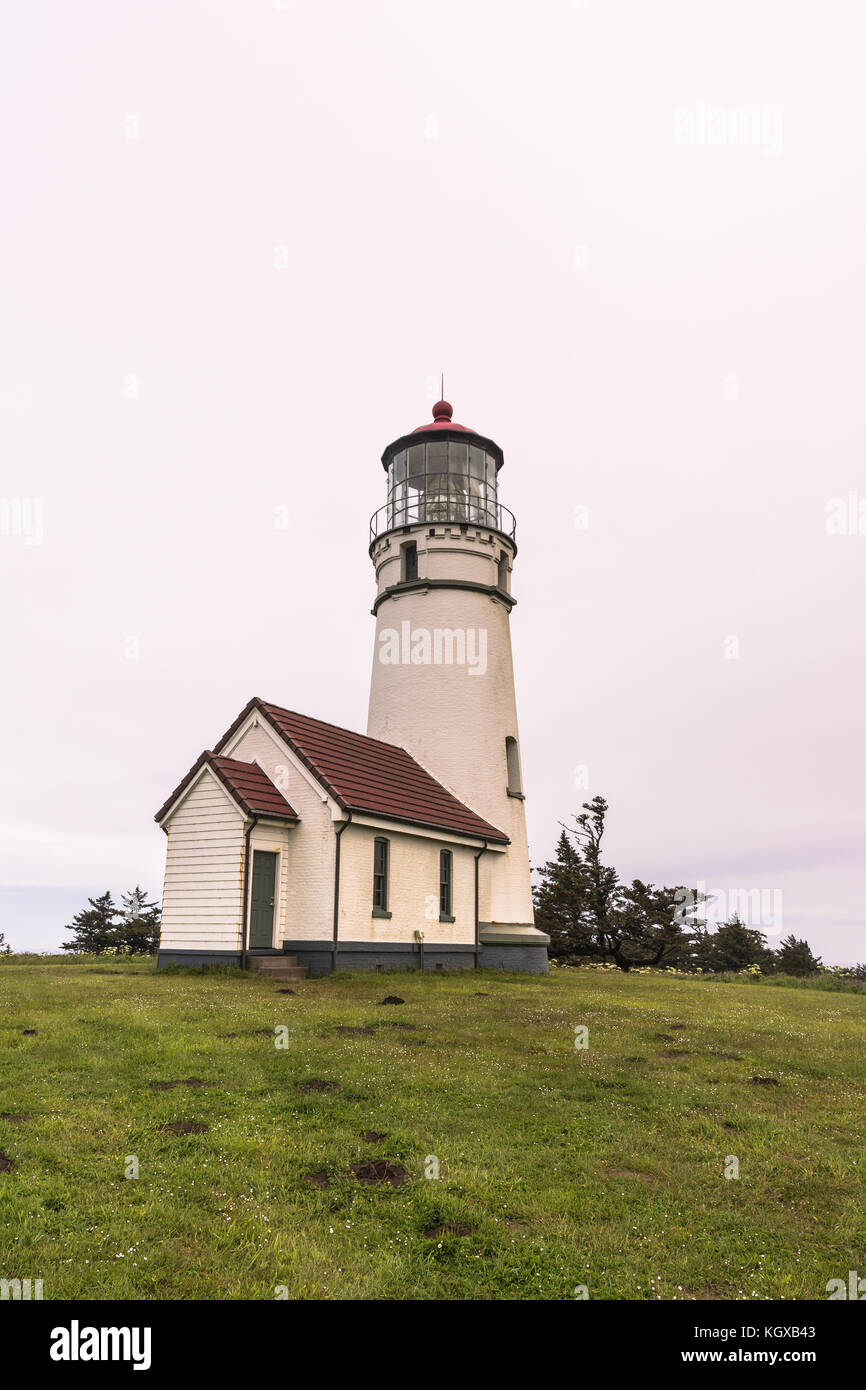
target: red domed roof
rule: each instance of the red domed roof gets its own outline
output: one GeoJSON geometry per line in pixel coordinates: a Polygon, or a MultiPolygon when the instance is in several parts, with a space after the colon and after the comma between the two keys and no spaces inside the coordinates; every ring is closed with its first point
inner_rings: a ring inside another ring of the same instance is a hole
{"type": "Polygon", "coordinates": [[[454,422],[452,418],[453,406],[447,401],[441,398],[433,407],[431,421],[418,427],[389,444],[381,456],[382,466],[387,470],[392,459],[398,450],[406,449],[416,442],[420,445],[421,441],[415,441],[418,434],[432,435],[446,441],[457,439],[462,435],[470,435],[474,444],[493,456],[498,471],[504,463],[502,448],[493,441],[470,427],[454,422]]]}
{"type": "Polygon", "coordinates": [[[442,429],[465,432],[475,434],[473,429],[452,421],[453,407],[448,401],[441,400],[434,405],[432,410],[433,418],[432,422],[417,427],[412,433],[427,432],[442,429]]]}

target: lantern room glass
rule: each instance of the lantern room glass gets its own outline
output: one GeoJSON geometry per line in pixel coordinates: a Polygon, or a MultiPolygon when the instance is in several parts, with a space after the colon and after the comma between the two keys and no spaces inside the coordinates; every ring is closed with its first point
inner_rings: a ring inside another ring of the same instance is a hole
{"type": "Polygon", "coordinates": [[[388,467],[388,526],[394,527],[420,522],[466,522],[497,526],[497,483],[495,458],[480,447],[463,441],[436,439],[411,445],[395,454],[388,467]]]}

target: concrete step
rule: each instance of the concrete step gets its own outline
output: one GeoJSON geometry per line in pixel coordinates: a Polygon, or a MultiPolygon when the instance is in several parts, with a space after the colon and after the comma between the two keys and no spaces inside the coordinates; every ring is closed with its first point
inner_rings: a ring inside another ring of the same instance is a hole
{"type": "Polygon", "coordinates": [[[249,957],[250,969],[269,980],[303,980],[307,978],[309,972],[308,967],[297,966],[296,958],[288,957],[265,957],[261,958],[249,957]]]}

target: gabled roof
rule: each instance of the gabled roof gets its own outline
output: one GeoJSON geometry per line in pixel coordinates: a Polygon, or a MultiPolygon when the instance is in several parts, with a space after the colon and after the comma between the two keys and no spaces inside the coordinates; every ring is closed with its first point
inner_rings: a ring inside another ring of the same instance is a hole
{"type": "Polygon", "coordinates": [[[376,815],[392,820],[507,844],[507,835],[477,815],[432,777],[407,751],[399,747],[273,705],[254,697],[218,742],[216,752],[223,748],[254,709],[278,732],[340,808],[376,815]]]}
{"type": "Polygon", "coordinates": [[[272,781],[258,764],[227,758],[205,750],[154,817],[159,823],[205,765],[210,768],[245,814],[296,821],[300,818],[272,781]]]}

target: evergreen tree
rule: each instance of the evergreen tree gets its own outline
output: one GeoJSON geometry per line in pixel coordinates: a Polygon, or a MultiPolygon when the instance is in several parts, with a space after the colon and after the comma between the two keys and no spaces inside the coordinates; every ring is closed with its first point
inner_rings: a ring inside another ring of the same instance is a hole
{"type": "Polygon", "coordinates": [[[697,929],[695,959],[699,968],[714,973],[739,971],[755,965],[767,974],[775,968],[775,957],[773,952],[767,948],[766,937],[761,931],[747,927],[735,913],[729,920],[721,924],[713,931],[703,928],[697,929]]]}
{"type": "Polygon", "coordinates": [[[693,896],[680,889],[659,888],[635,879],[629,888],[620,882],[616,870],[602,861],[602,842],[608,805],[599,795],[584,805],[572,828],[563,826],[555,858],[540,869],[541,881],[534,891],[537,924],[551,936],[551,951],[555,956],[577,958],[587,956],[610,960],[626,971],[635,966],[668,963],[688,968],[691,958],[691,939],[688,931],[695,908],[693,896]],[[679,905],[684,897],[691,903],[684,911],[679,905]]]}
{"type": "Polygon", "coordinates": [[[161,914],[160,907],[155,903],[148,902],[146,892],[137,885],[131,892],[122,894],[121,920],[117,932],[117,944],[130,954],[154,954],[158,948],[161,914]]]}
{"type": "Polygon", "coordinates": [[[694,970],[694,942],[695,914],[705,895],[700,897],[681,888],[658,887],[634,879],[631,886],[621,891],[625,914],[624,937],[644,959],[632,963],[657,964],[684,970],[694,970]]]}
{"type": "Polygon", "coordinates": [[[818,973],[822,963],[820,958],[814,957],[807,941],[796,939],[792,934],[780,943],[779,949],[775,954],[776,969],[781,973],[794,976],[806,976],[818,973]]]}
{"type": "Polygon", "coordinates": [[[550,935],[550,954],[557,958],[579,957],[593,954],[593,939],[589,916],[588,882],[579,854],[563,829],[558,840],[555,860],[547,862],[540,870],[541,882],[533,891],[536,919],[540,928],[550,935]]]}
{"type": "Polygon", "coordinates": [[[90,907],[76,914],[71,923],[64,928],[74,933],[73,939],[62,944],[61,950],[79,953],[100,953],[108,947],[117,945],[117,922],[118,910],[112,899],[111,894],[107,891],[101,897],[88,899],[90,907]]]}

